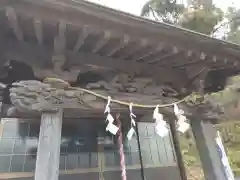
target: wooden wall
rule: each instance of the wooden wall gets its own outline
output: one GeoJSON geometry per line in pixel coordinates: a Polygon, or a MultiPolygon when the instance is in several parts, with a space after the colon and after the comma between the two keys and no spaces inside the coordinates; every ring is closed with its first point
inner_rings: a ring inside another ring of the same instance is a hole
{"type": "MultiPolygon", "coordinates": [[[[61,147],[60,168],[61,173],[60,180],[67,178],[70,180],[99,180],[99,159],[101,158],[104,163],[103,170],[104,180],[121,180],[120,162],[117,144],[115,138],[109,136],[113,143],[113,145],[107,145],[100,153],[97,147],[96,137],[100,133],[94,130],[103,129],[102,134],[105,130],[103,121],[92,121],[93,123],[85,124],[83,120],[82,122],[74,125],[68,124],[63,124],[63,129],[62,138],[65,142],[63,142],[61,147]],[[85,137],[84,141],[79,140],[79,136],[85,137]],[[82,143],[89,144],[84,146],[78,145],[82,143]],[[70,137],[72,137],[72,141],[66,141],[70,137]],[[85,133],[83,133],[83,129],[85,129],[85,133]],[[90,130],[91,134],[88,133],[90,130]]],[[[139,150],[136,136],[130,141],[124,139],[125,159],[126,159],[127,175],[129,180],[142,180],[142,171],[147,179],[156,180],[161,177],[165,180],[180,179],[180,175],[172,145],[172,140],[170,135],[164,138],[157,136],[154,131],[154,125],[151,123],[139,123],[139,134],[141,153],[142,157],[143,171],[141,169],[141,164],[139,154],[139,150]]],[[[33,174],[35,166],[35,161],[37,140],[36,138],[39,132],[39,123],[30,123],[22,122],[19,126],[19,121],[16,119],[12,119],[8,121],[2,121],[2,135],[0,138],[0,179],[14,178],[13,174],[17,173],[20,174],[16,176],[18,180],[26,180],[34,179],[33,174]]],[[[126,133],[128,125],[126,123],[123,127],[123,131],[126,133]]]]}

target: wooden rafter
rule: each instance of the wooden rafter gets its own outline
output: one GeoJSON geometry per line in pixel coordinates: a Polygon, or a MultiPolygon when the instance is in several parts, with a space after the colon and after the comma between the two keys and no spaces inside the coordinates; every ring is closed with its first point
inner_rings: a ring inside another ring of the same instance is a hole
{"type": "Polygon", "coordinates": [[[65,23],[67,22],[60,21],[59,25],[58,32],[57,36],[55,37],[54,44],[54,52],[57,53],[62,53],[65,48],[66,44],[66,38],[65,33],[67,24],[65,23]]]}
{"type": "Polygon", "coordinates": [[[66,31],[66,26],[67,26],[66,22],[62,21],[60,21],[58,27],[58,33],[54,39],[54,48],[52,56],[53,69],[53,73],[56,74],[57,74],[58,77],[62,72],[62,68],[64,64],[66,59],[65,57],[66,39],[65,33],[66,31]]]}
{"type": "Polygon", "coordinates": [[[110,51],[107,55],[108,57],[113,56],[116,52],[120,50],[126,46],[127,46],[130,41],[130,37],[128,35],[124,35],[123,38],[123,40],[122,38],[120,44],[115,47],[112,49],[110,51]]]}
{"type": "MultiPolygon", "coordinates": [[[[163,75],[170,74],[175,75],[179,77],[176,73],[176,71],[173,72],[169,69],[164,67],[163,69],[154,65],[149,64],[145,63],[130,61],[125,61],[121,59],[116,59],[109,57],[105,57],[98,55],[94,53],[75,52],[66,50],[67,61],[65,62],[68,67],[77,67],[86,68],[86,65],[93,65],[102,68],[110,69],[128,73],[139,72],[139,73],[143,72],[150,75],[155,73],[160,74],[165,74],[163,75]],[[148,70],[151,69],[151,71],[148,70]],[[161,69],[161,71],[158,70],[161,69]]],[[[44,67],[44,64],[48,63],[52,58],[52,52],[50,49],[34,44],[25,43],[21,43],[14,41],[8,41],[5,45],[4,59],[7,59],[11,58],[19,60],[24,62],[32,66],[39,67],[44,67]]]]}
{"type": "Polygon", "coordinates": [[[200,58],[201,60],[205,60],[207,55],[203,52],[200,53],[200,58]]]}
{"type": "Polygon", "coordinates": [[[7,7],[6,10],[6,15],[8,19],[10,25],[13,30],[13,31],[15,35],[19,41],[23,41],[23,35],[19,25],[18,19],[15,9],[11,7],[7,7]]]}
{"type": "Polygon", "coordinates": [[[93,26],[102,31],[106,29],[110,29],[119,33],[127,33],[133,39],[137,39],[143,37],[149,39],[149,42],[171,42],[179,46],[183,46],[187,49],[191,49],[204,51],[207,55],[210,53],[222,56],[227,56],[230,58],[238,58],[239,48],[237,45],[218,40],[199,34],[194,33],[186,30],[160,23],[154,23],[142,18],[129,16],[128,14],[123,15],[122,13],[115,13],[112,11],[100,9],[94,6],[89,7],[79,2],[78,3],[70,1],[66,2],[66,0],[60,3],[56,1],[35,1],[26,0],[18,2],[12,5],[16,10],[20,14],[24,14],[31,17],[36,16],[41,17],[42,19],[55,22],[61,19],[63,20],[70,21],[72,25],[77,27],[81,27],[85,24],[90,24],[88,25],[93,26]],[[217,51],[215,47],[217,47],[217,51]],[[103,21],[104,23],[100,22],[103,21]]]}
{"type": "Polygon", "coordinates": [[[133,54],[138,51],[147,46],[148,42],[148,40],[146,39],[141,39],[139,46],[137,46],[123,56],[121,56],[121,59],[126,59],[127,58],[132,54],[133,54]]]}
{"type": "Polygon", "coordinates": [[[163,50],[164,49],[164,45],[163,44],[159,44],[157,47],[150,51],[145,54],[143,54],[143,55],[138,57],[135,59],[136,61],[139,60],[146,58],[150,56],[163,50]]]}
{"type": "MultiPolygon", "coordinates": [[[[163,55],[164,56],[158,57],[147,62],[150,64],[156,63],[157,62],[161,62],[166,59],[176,55],[180,52],[178,48],[177,47],[173,47],[171,52],[168,53],[163,55]]],[[[164,64],[167,62],[159,64],[158,65],[164,64]]]]}
{"type": "Polygon", "coordinates": [[[36,37],[39,45],[42,45],[43,43],[43,34],[42,21],[37,19],[34,19],[33,21],[36,37]]]}
{"type": "Polygon", "coordinates": [[[82,32],[79,34],[78,39],[73,51],[76,52],[80,51],[79,50],[83,45],[85,40],[88,36],[89,34],[89,30],[88,26],[85,25],[82,29],[82,32]]]}
{"type": "Polygon", "coordinates": [[[111,32],[109,31],[104,31],[104,35],[96,44],[93,50],[93,53],[97,53],[104,45],[106,45],[109,40],[111,36],[111,32]]]}

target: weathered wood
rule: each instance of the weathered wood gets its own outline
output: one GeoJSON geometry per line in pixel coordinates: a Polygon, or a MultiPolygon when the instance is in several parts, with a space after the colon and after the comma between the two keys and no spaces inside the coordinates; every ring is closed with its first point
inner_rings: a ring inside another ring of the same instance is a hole
{"type": "Polygon", "coordinates": [[[9,23],[11,27],[12,28],[15,35],[19,41],[23,41],[23,35],[18,23],[18,19],[15,11],[14,8],[10,7],[7,7],[6,10],[6,15],[9,21],[9,23]]]}
{"type": "Polygon", "coordinates": [[[51,22],[57,22],[60,20],[70,21],[73,26],[80,28],[85,24],[88,24],[100,32],[108,30],[120,35],[124,34],[128,34],[131,38],[136,40],[143,37],[149,39],[150,44],[154,44],[161,42],[169,43],[188,50],[190,49],[197,52],[203,52],[207,54],[207,56],[212,55],[220,55],[221,58],[228,58],[237,61],[239,49],[236,45],[231,44],[188,31],[178,28],[169,26],[169,25],[153,22],[148,20],[130,16],[126,14],[113,11],[109,11],[103,8],[100,9],[93,5],[85,4],[85,2],[76,2],[65,0],[60,2],[58,1],[34,1],[26,0],[12,5],[21,16],[36,17],[42,18],[40,20],[51,22]]]}
{"type": "Polygon", "coordinates": [[[47,20],[58,21],[59,19],[63,19],[70,22],[75,25],[79,27],[85,24],[95,25],[95,29],[100,29],[101,31],[108,30],[113,30],[117,32],[126,33],[130,35],[134,39],[137,37],[148,37],[150,41],[154,42],[156,43],[160,41],[165,42],[170,42],[179,46],[182,46],[199,51],[199,49],[210,53],[217,54],[222,54],[223,56],[227,56],[228,52],[232,51],[232,57],[237,59],[234,54],[239,49],[235,44],[230,45],[223,41],[221,41],[188,31],[178,28],[167,25],[154,22],[148,20],[130,16],[125,14],[113,11],[108,11],[103,8],[99,9],[98,7],[81,2],[76,2],[65,0],[60,3],[59,1],[26,1],[26,0],[14,6],[18,12],[27,16],[37,16],[47,20]],[[223,48],[226,44],[229,48],[223,48]],[[101,16],[101,21],[98,20],[101,16]],[[27,11],[29,13],[24,13],[27,11]]]}
{"type": "Polygon", "coordinates": [[[121,38],[120,42],[117,46],[113,47],[107,55],[108,57],[112,56],[118,51],[122,49],[127,46],[130,41],[130,37],[128,35],[124,35],[123,38],[121,38]]]}
{"type": "MultiPolygon", "coordinates": [[[[138,104],[152,104],[154,109],[156,104],[162,104],[171,103],[178,100],[175,98],[165,98],[158,92],[159,95],[149,94],[144,94],[140,92],[126,93],[128,92],[118,92],[113,85],[112,90],[108,90],[108,87],[104,87],[100,90],[101,89],[93,91],[100,95],[105,96],[105,100],[81,89],[72,87],[65,81],[58,81],[54,80],[43,83],[36,81],[21,81],[18,83],[13,83],[14,87],[10,89],[10,97],[13,104],[20,110],[28,110],[45,111],[43,110],[62,108],[87,109],[91,108],[96,109],[104,109],[105,103],[106,105],[107,96],[111,96],[114,100],[115,99],[126,102],[132,102],[138,104]]],[[[119,104],[112,103],[112,108],[118,108],[119,104]]],[[[144,91],[143,89],[139,91],[144,91]]],[[[125,105],[126,107],[129,105],[125,105]]]]}
{"type": "Polygon", "coordinates": [[[82,32],[79,34],[77,42],[74,48],[73,52],[78,52],[79,50],[83,45],[86,38],[88,37],[89,33],[89,27],[85,25],[82,29],[82,32]]]}
{"type": "Polygon", "coordinates": [[[152,50],[151,50],[145,54],[142,55],[134,59],[135,61],[140,60],[141,60],[150,56],[157,53],[162,51],[164,49],[164,45],[163,44],[159,44],[157,47],[152,50]]]}
{"type": "Polygon", "coordinates": [[[196,119],[191,121],[191,125],[193,134],[196,141],[196,144],[200,158],[200,159],[202,163],[204,174],[206,180],[225,180],[229,179],[225,176],[224,168],[221,161],[219,152],[217,148],[216,140],[215,139],[217,134],[215,129],[213,125],[209,122],[204,122],[201,120],[196,119]]]}
{"type": "MultiPolygon", "coordinates": [[[[117,70],[121,72],[125,72],[129,74],[136,73],[143,75],[156,75],[156,77],[161,76],[161,79],[157,78],[160,82],[160,80],[171,82],[170,81],[178,79],[178,82],[183,82],[186,77],[185,74],[177,70],[165,67],[164,68],[158,67],[155,64],[151,65],[145,63],[129,61],[125,61],[121,59],[116,58],[104,57],[96,54],[83,52],[75,53],[72,51],[66,51],[66,64],[70,69],[74,67],[77,71],[64,72],[61,78],[65,80],[75,82],[79,71],[83,71],[91,67],[87,65],[93,65],[97,67],[112,70],[117,70]]],[[[13,41],[9,41],[5,43],[5,49],[4,53],[5,59],[13,59],[21,61],[26,63],[30,65],[34,68],[35,75],[40,78],[46,77],[46,76],[50,77],[54,75],[51,69],[46,69],[45,65],[51,63],[52,55],[52,51],[47,48],[40,46],[32,44],[26,43],[20,43],[13,41]]]]}
{"type": "Polygon", "coordinates": [[[121,59],[126,59],[132,54],[133,54],[147,46],[149,42],[147,39],[141,39],[139,45],[140,46],[136,46],[132,48],[132,49],[128,51],[129,52],[123,55],[122,57],[121,55],[121,59]]]}
{"type": "MultiPolygon", "coordinates": [[[[175,58],[173,58],[177,55],[181,55],[180,52],[180,50],[178,48],[174,47],[171,52],[164,54],[163,55],[150,60],[151,61],[146,61],[150,64],[159,63],[155,65],[161,66],[168,65],[172,63],[177,59],[175,58]]],[[[180,56],[183,58],[181,59],[184,59],[185,62],[188,59],[184,57],[186,56],[185,55],[180,56]]]]}
{"type": "Polygon", "coordinates": [[[206,55],[204,52],[201,52],[200,57],[201,60],[205,60],[207,56],[206,55]]]}
{"type": "Polygon", "coordinates": [[[42,115],[41,122],[39,139],[37,155],[35,174],[35,180],[57,180],[59,175],[59,167],[60,151],[61,137],[62,119],[63,113],[61,109],[55,112],[43,112],[42,115]]]}
{"type": "Polygon", "coordinates": [[[170,130],[171,134],[174,148],[176,157],[176,159],[180,173],[181,178],[183,178],[180,180],[187,180],[186,170],[184,164],[183,158],[180,146],[180,143],[178,135],[176,128],[176,123],[175,119],[172,119],[168,121],[170,126],[170,130]]]}
{"type": "Polygon", "coordinates": [[[42,45],[43,41],[43,31],[42,27],[43,29],[42,25],[42,21],[37,19],[35,19],[33,20],[33,24],[35,31],[36,37],[39,45],[42,45]]]}
{"type": "Polygon", "coordinates": [[[54,51],[56,53],[63,53],[65,49],[66,45],[66,38],[65,34],[67,25],[66,22],[62,21],[60,21],[58,27],[58,33],[56,37],[55,36],[54,51]]]}
{"type": "Polygon", "coordinates": [[[63,73],[62,68],[65,63],[66,59],[65,53],[66,43],[66,38],[65,34],[67,23],[63,21],[60,21],[58,27],[58,33],[54,39],[54,47],[52,60],[53,68],[53,77],[61,77],[61,76],[63,73]]]}
{"type": "Polygon", "coordinates": [[[111,32],[109,31],[105,31],[104,34],[104,36],[100,38],[100,39],[96,44],[92,52],[95,53],[97,53],[102,47],[106,45],[109,40],[111,36],[111,32]]]}
{"type": "MultiPolygon", "coordinates": [[[[95,168],[80,168],[69,170],[62,170],[60,171],[60,175],[76,175],[90,173],[99,173],[99,167],[95,168]]],[[[34,174],[31,172],[18,172],[14,173],[1,173],[0,176],[0,180],[4,180],[8,179],[12,180],[12,179],[16,180],[19,178],[30,178],[34,177],[34,174]]],[[[116,171],[119,171],[119,167],[105,167],[104,170],[104,172],[111,172],[116,173],[116,171]]],[[[138,165],[127,165],[127,169],[130,170],[140,171],[138,170],[141,169],[141,165],[137,164],[138,165]]],[[[145,164],[144,168],[157,168],[162,167],[161,165],[157,164],[145,164]]],[[[171,165],[168,166],[170,167],[174,167],[177,165],[173,164],[171,165]]],[[[167,168],[166,165],[165,168],[167,168]]]]}

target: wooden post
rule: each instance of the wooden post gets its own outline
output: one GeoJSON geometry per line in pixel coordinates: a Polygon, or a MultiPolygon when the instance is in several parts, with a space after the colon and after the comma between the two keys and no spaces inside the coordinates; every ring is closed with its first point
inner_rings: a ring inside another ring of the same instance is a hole
{"type": "Polygon", "coordinates": [[[194,137],[196,141],[196,145],[198,150],[204,173],[205,179],[208,180],[225,180],[229,179],[226,176],[223,165],[221,161],[219,152],[218,151],[216,141],[215,139],[217,134],[215,129],[213,125],[209,122],[204,122],[201,120],[192,120],[191,123],[192,130],[194,137]]]}
{"type": "Polygon", "coordinates": [[[178,136],[176,129],[176,121],[174,119],[170,119],[169,121],[171,134],[174,148],[176,156],[177,163],[179,168],[180,174],[182,180],[187,180],[186,170],[184,164],[182,155],[180,147],[180,144],[178,136]]]}
{"type": "Polygon", "coordinates": [[[59,175],[59,164],[60,152],[61,134],[62,122],[63,112],[64,111],[60,110],[58,111],[44,112],[42,113],[40,131],[38,147],[36,164],[35,175],[35,180],[57,180],[59,175]]]}

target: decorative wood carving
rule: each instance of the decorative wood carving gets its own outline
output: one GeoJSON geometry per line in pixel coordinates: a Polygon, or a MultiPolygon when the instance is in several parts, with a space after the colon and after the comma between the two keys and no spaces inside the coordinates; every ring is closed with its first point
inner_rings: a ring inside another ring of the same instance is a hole
{"type": "MultiPolygon", "coordinates": [[[[10,95],[12,103],[21,111],[24,110],[34,110],[41,111],[49,109],[65,108],[84,109],[93,108],[100,109],[104,107],[105,101],[93,95],[86,93],[79,89],[75,89],[71,88],[67,82],[63,81],[44,81],[44,83],[37,81],[22,81],[13,84],[14,87],[10,89],[10,95]]],[[[140,79],[138,82],[132,83],[132,87],[124,87],[124,85],[120,83],[115,83],[109,84],[105,82],[100,82],[93,84],[88,85],[89,89],[94,88],[96,92],[103,95],[107,96],[111,96],[113,99],[117,99],[122,101],[138,103],[145,104],[162,104],[176,100],[175,98],[165,98],[162,96],[163,90],[158,87],[154,88],[148,87],[141,87],[140,79]],[[148,91],[148,94],[147,94],[142,91],[148,91]],[[122,90],[126,92],[118,92],[122,90]],[[99,88],[97,91],[95,88],[99,88]]],[[[116,104],[112,106],[119,107],[116,104]]],[[[116,81],[117,77],[112,80],[116,81]]]]}
{"type": "MultiPolygon", "coordinates": [[[[55,81],[49,80],[44,82],[34,81],[21,81],[15,84],[10,90],[10,95],[12,103],[17,109],[18,112],[29,112],[56,111],[60,108],[65,109],[78,109],[78,111],[91,110],[90,113],[96,113],[103,112],[107,101],[79,89],[73,88],[66,82],[61,80],[55,81]]],[[[136,92],[132,93],[120,92],[108,90],[104,87],[98,90],[94,90],[94,92],[105,96],[110,96],[114,99],[127,102],[132,102],[138,104],[150,104],[148,105],[166,104],[175,102],[179,99],[174,98],[166,97],[159,95],[150,94],[146,94],[142,92],[136,92]]],[[[218,106],[207,100],[206,102],[192,106],[188,104],[184,103],[180,104],[181,109],[184,109],[185,113],[189,118],[193,118],[196,116],[200,116],[213,119],[219,118],[222,111],[222,109],[218,106]]],[[[174,107],[170,106],[165,108],[160,109],[161,112],[170,115],[173,113],[173,108],[174,107]]],[[[124,107],[125,111],[120,104],[112,103],[111,106],[114,109],[119,109],[124,112],[128,111],[128,107],[124,107]]],[[[145,109],[137,108],[136,107],[136,111],[140,112],[144,112],[145,109]]]]}

